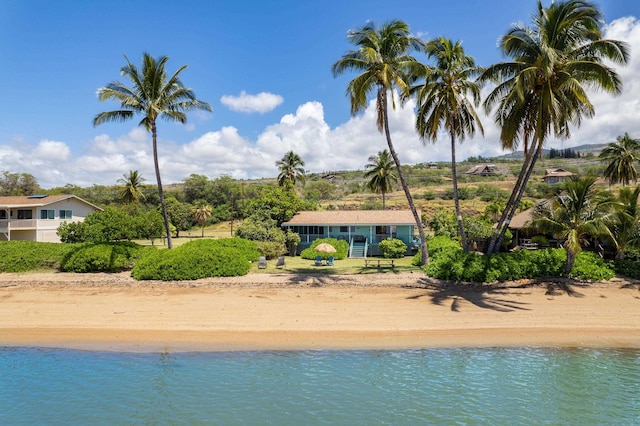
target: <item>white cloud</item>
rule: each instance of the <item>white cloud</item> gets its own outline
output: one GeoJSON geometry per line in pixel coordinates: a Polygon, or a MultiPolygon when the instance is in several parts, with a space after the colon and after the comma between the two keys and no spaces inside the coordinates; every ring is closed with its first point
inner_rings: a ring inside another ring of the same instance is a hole
{"type": "Polygon", "coordinates": [[[234,111],[249,113],[254,113],[256,112],[262,114],[271,111],[281,104],[282,104],[284,100],[282,96],[266,92],[262,92],[256,95],[249,95],[243,90],[239,96],[225,95],[221,97],[221,103],[234,111]]]}

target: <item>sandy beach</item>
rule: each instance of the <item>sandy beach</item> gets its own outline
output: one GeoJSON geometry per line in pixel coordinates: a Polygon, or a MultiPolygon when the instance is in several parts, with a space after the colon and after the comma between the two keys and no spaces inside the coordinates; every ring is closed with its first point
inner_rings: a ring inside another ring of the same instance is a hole
{"type": "Polygon", "coordinates": [[[217,278],[180,282],[136,281],[128,274],[0,273],[0,345],[127,351],[198,351],[328,349],[411,349],[445,347],[640,347],[640,282],[616,279],[601,283],[580,283],[572,281],[526,281],[486,285],[458,284],[433,280],[419,274],[328,275],[252,274],[243,277],[217,278]]]}

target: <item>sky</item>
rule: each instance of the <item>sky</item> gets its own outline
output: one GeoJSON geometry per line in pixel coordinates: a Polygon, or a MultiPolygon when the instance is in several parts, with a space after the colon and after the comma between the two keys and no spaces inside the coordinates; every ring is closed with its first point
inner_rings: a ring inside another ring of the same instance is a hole
{"type": "MultiPolygon", "coordinates": [[[[330,0],[140,1],[1,0],[0,5],[0,158],[0,171],[32,174],[42,187],[112,185],[131,170],[138,170],[148,183],[155,183],[150,134],[138,126],[140,115],[124,123],[107,123],[94,128],[92,121],[97,113],[118,109],[116,102],[99,102],[96,91],[113,81],[129,82],[119,74],[127,59],[139,66],[143,52],[169,57],[166,67],[170,73],[187,64],[180,76],[184,85],[193,89],[197,98],[210,103],[214,112],[189,112],[187,124],[160,121],[157,128],[162,183],[179,183],[194,173],[214,179],[225,174],[236,179],[270,178],[279,174],[275,162],[291,149],[301,156],[309,173],[363,169],[369,157],[386,148],[386,138],[376,130],[374,104],[352,117],[345,87],[355,74],[332,75],[330,66],[352,47],[346,39],[347,32],[371,22],[378,24],[397,18],[408,23],[412,34],[425,40],[441,36],[462,41],[466,53],[474,57],[478,65],[485,66],[504,60],[497,47],[498,38],[517,22],[530,23],[537,2],[533,0],[452,0],[446,1],[330,0]]],[[[623,93],[617,96],[596,92],[589,93],[597,114],[572,130],[570,140],[549,139],[547,147],[565,148],[590,143],[610,143],[625,132],[640,139],[640,0],[596,0],[605,17],[605,36],[630,43],[631,63],[617,69],[623,81],[623,93]]],[[[449,139],[444,131],[435,143],[423,144],[415,131],[414,102],[389,111],[392,140],[403,164],[451,160],[449,139]]],[[[493,157],[508,153],[500,148],[499,130],[491,117],[478,108],[485,135],[467,139],[456,148],[458,161],[473,156],[493,157]]],[[[417,59],[429,64],[427,57],[416,55],[417,59]]]]}

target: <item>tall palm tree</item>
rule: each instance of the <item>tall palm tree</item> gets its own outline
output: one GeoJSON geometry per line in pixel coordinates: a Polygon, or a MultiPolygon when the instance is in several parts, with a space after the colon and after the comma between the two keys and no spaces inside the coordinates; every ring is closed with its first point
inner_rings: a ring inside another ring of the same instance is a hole
{"type": "Polygon", "coordinates": [[[160,173],[157,148],[157,119],[161,118],[168,121],[176,121],[184,124],[187,120],[186,111],[199,110],[211,111],[211,107],[208,103],[197,100],[192,89],[184,87],[178,75],[188,66],[184,65],[169,77],[165,68],[168,57],[162,56],[156,59],[146,52],[143,55],[141,69],[132,64],[125,55],[127,64],[121,68],[121,74],[128,78],[132,86],[116,81],[98,90],[98,97],[100,101],[112,100],[119,103],[121,109],[97,114],[93,121],[94,126],[113,121],[125,121],[130,119],[137,113],[143,116],[139,124],[152,134],[152,145],[156,178],[160,202],[166,231],[168,249],[172,248],[172,244],[169,219],[167,213],[160,173]]]}
{"type": "Polygon", "coordinates": [[[369,163],[365,164],[365,170],[364,177],[370,179],[367,185],[370,190],[382,194],[382,199],[383,211],[385,208],[386,194],[392,190],[394,183],[397,183],[398,179],[397,170],[395,164],[390,156],[389,151],[385,149],[376,155],[373,155],[368,158],[369,163]]]}
{"type": "Polygon", "coordinates": [[[556,238],[564,240],[563,246],[567,254],[565,266],[565,275],[569,275],[573,267],[576,255],[581,251],[583,246],[589,245],[589,238],[601,236],[609,234],[605,224],[609,219],[609,213],[612,202],[609,196],[598,189],[595,183],[597,179],[594,175],[582,178],[574,176],[571,180],[567,181],[563,192],[544,205],[534,213],[531,228],[544,233],[552,232],[556,238]]]}
{"type": "Polygon", "coordinates": [[[303,186],[305,182],[305,171],[304,167],[305,163],[300,156],[291,151],[290,151],[285,154],[281,160],[276,161],[275,165],[279,168],[278,183],[281,186],[289,185],[294,186],[299,181],[303,186]]]}
{"type": "Polygon", "coordinates": [[[141,176],[137,170],[130,170],[129,175],[123,174],[123,178],[118,179],[118,183],[123,186],[119,194],[121,199],[126,203],[138,203],[141,198],[144,199],[145,197],[141,190],[141,186],[146,179],[141,176]]]}
{"type": "Polygon", "coordinates": [[[520,141],[524,143],[527,154],[507,206],[490,241],[488,253],[497,250],[521,199],[536,162],[549,135],[561,138],[570,138],[570,124],[578,127],[584,117],[591,118],[595,112],[586,92],[587,88],[601,89],[614,94],[621,93],[622,83],[616,71],[605,64],[605,59],[617,64],[626,64],[629,56],[627,44],[619,41],[603,39],[601,29],[603,19],[600,10],[587,0],[567,0],[552,3],[549,7],[543,7],[539,0],[532,27],[517,23],[501,38],[500,47],[504,55],[512,60],[496,64],[487,68],[480,78],[481,82],[493,81],[498,83],[485,100],[484,105],[487,112],[495,108],[494,119],[501,127],[501,141],[504,149],[516,149],[520,141]]]}
{"type": "Polygon", "coordinates": [[[632,180],[635,183],[638,179],[638,173],[635,167],[635,163],[640,161],[640,141],[636,139],[632,139],[626,132],[624,135],[617,138],[617,142],[608,144],[601,152],[599,158],[608,164],[604,172],[604,177],[612,184],[620,183],[624,186],[628,185],[632,180]]]}
{"type": "Polygon", "coordinates": [[[618,207],[612,216],[608,226],[610,231],[611,238],[616,248],[616,259],[624,259],[628,248],[632,246],[640,247],[640,185],[632,189],[627,187],[621,188],[617,199],[618,207]]]}
{"type": "Polygon", "coordinates": [[[411,90],[416,96],[418,104],[416,124],[416,129],[423,140],[436,141],[441,124],[449,134],[451,145],[451,156],[453,193],[459,233],[463,249],[467,250],[466,238],[459,201],[456,161],[456,139],[462,142],[467,134],[474,136],[477,127],[481,134],[485,133],[474,107],[480,105],[480,87],[476,82],[470,80],[481,73],[482,68],[475,65],[474,58],[466,55],[460,41],[454,43],[448,39],[441,37],[429,41],[424,48],[428,57],[435,60],[435,66],[429,69],[423,84],[417,85],[411,90]]]}
{"type": "Polygon", "coordinates": [[[399,179],[418,228],[421,244],[422,253],[421,264],[428,264],[428,255],[425,235],[421,218],[416,208],[403,173],[400,161],[394,147],[391,137],[388,120],[389,95],[391,95],[391,106],[396,107],[393,95],[395,89],[405,96],[409,94],[409,84],[410,76],[423,66],[409,54],[409,50],[420,50],[423,46],[422,41],[410,35],[409,27],[404,21],[393,20],[379,27],[372,23],[348,32],[347,40],[358,48],[349,51],[331,66],[334,78],[348,71],[355,71],[360,73],[347,84],[347,95],[350,99],[351,113],[354,115],[366,108],[369,94],[376,93],[377,125],[378,130],[385,135],[389,151],[395,163],[399,179]]]}
{"type": "Polygon", "coordinates": [[[204,227],[209,218],[212,216],[212,207],[203,201],[199,201],[193,208],[193,216],[197,224],[201,226],[201,236],[204,237],[204,227]]]}

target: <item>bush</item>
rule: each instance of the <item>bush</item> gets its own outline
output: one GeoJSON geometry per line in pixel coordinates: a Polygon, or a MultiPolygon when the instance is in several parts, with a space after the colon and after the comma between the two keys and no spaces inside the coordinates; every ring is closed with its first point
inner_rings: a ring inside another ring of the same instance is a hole
{"type": "Polygon", "coordinates": [[[117,272],[130,269],[133,267],[135,260],[141,256],[141,251],[145,249],[137,244],[130,242],[115,242],[113,243],[87,243],[77,247],[70,251],[63,259],[60,266],[60,270],[66,272],[86,273],[89,272],[117,272]]]}
{"type": "Polygon", "coordinates": [[[232,276],[246,275],[250,268],[250,261],[258,258],[258,251],[255,243],[237,238],[215,240],[207,239],[194,240],[172,250],[150,250],[136,263],[132,271],[132,277],[139,280],[191,280],[209,277],[232,276]]]}
{"type": "Polygon", "coordinates": [[[323,239],[318,239],[314,240],[311,246],[301,252],[300,256],[304,259],[314,260],[318,256],[325,260],[332,256],[337,260],[345,259],[348,255],[349,249],[349,244],[344,240],[339,240],[335,238],[325,238],[323,239]],[[319,252],[314,249],[321,243],[326,243],[336,248],[336,253],[331,253],[319,252]]]}
{"type": "Polygon", "coordinates": [[[531,238],[531,243],[536,244],[540,246],[547,246],[549,245],[549,241],[548,240],[545,236],[541,235],[536,235],[531,238]]]}
{"type": "Polygon", "coordinates": [[[393,238],[387,238],[379,243],[379,248],[385,258],[402,258],[406,254],[407,246],[402,240],[393,238]]]}
{"type": "Polygon", "coordinates": [[[615,260],[611,263],[615,272],[621,275],[625,276],[629,278],[640,279],[640,262],[633,260],[626,259],[622,260],[615,260]]]}
{"type": "Polygon", "coordinates": [[[0,272],[21,272],[46,268],[58,268],[60,263],[69,250],[74,249],[73,245],[66,244],[24,241],[14,240],[16,241],[4,241],[0,242],[0,272]]]}
{"type": "MultiPolygon", "coordinates": [[[[422,267],[429,276],[440,279],[473,282],[491,282],[555,276],[561,276],[564,270],[564,264],[566,260],[566,253],[564,249],[523,250],[511,253],[500,253],[492,255],[482,255],[462,251],[458,243],[445,237],[436,237],[429,241],[430,264],[422,267]]],[[[614,273],[598,256],[591,252],[581,252],[577,257],[571,276],[579,279],[592,280],[605,280],[613,277],[614,273]]],[[[413,260],[414,265],[419,264],[419,254],[413,260]]]]}

